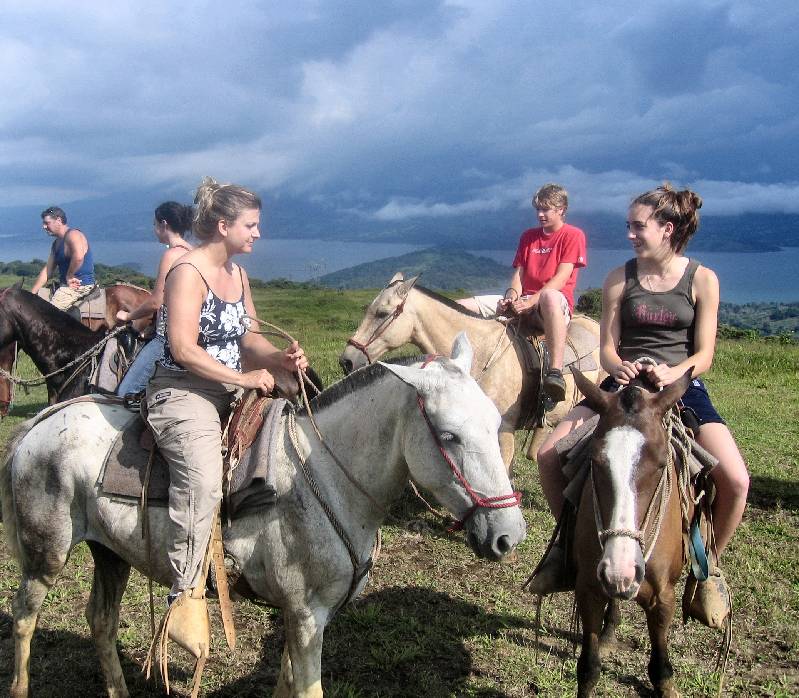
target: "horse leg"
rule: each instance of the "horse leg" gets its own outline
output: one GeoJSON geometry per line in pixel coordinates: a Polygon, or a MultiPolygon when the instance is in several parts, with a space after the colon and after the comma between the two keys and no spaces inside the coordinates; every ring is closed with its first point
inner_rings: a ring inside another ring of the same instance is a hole
{"type": "Polygon", "coordinates": [[[674,685],[673,677],[674,671],[668,655],[668,640],[670,627],[675,611],[675,598],[673,586],[669,585],[661,591],[645,609],[648,629],[651,645],[651,653],[648,668],[648,674],[654,688],[656,696],[666,698],[678,698],[679,694],[674,685]]]}
{"type": "Polygon", "coordinates": [[[110,550],[96,542],[88,542],[94,561],[94,575],[92,588],[86,611],[86,617],[92,633],[106,685],[106,690],[109,698],[125,698],[129,695],[121,667],[116,646],[120,604],[128,579],[131,566],[110,550]]]}
{"type": "Polygon", "coordinates": [[[328,612],[326,608],[321,616],[306,608],[290,613],[284,611],[286,642],[281,663],[281,671],[278,685],[275,691],[274,696],[290,696],[300,698],[322,698],[323,694],[321,682],[321,661],[323,634],[328,612]]]}
{"type": "Polygon", "coordinates": [[[288,645],[288,643],[285,643],[281,659],[281,667],[277,685],[273,694],[273,698],[291,698],[293,689],[293,673],[288,645]]]}
{"type": "Polygon", "coordinates": [[[583,627],[583,632],[581,652],[577,665],[578,693],[577,698],[588,698],[593,695],[594,689],[599,679],[601,671],[601,658],[599,648],[599,636],[602,630],[603,617],[605,610],[606,601],[586,590],[581,590],[576,593],[577,605],[583,627]]]}
{"type": "Polygon", "coordinates": [[[604,616],[603,627],[599,639],[599,649],[601,657],[604,658],[614,649],[617,643],[615,632],[621,620],[620,604],[617,599],[611,599],[607,606],[604,616]]]}
{"type": "Polygon", "coordinates": [[[29,679],[30,649],[32,637],[36,627],[39,612],[42,604],[58,573],[65,563],[65,557],[56,570],[51,574],[44,573],[36,576],[23,573],[23,578],[13,600],[12,606],[14,619],[13,628],[15,648],[15,660],[13,676],[9,694],[11,698],[27,698],[29,690],[29,679]]]}

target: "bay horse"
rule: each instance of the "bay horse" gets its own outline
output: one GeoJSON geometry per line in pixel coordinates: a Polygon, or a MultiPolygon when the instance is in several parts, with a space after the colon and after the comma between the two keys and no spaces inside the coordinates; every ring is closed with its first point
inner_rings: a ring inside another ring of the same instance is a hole
{"type": "MultiPolygon", "coordinates": [[[[310,402],[324,443],[315,434],[306,410],[283,414],[268,471],[277,494],[276,503],[253,509],[224,529],[225,554],[235,559],[251,594],[283,610],[286,638],[275,696],[321,697],[322,634],[338,608],[365,588],[375,537],[391,503],[400,496],[409,476],[430,492],[462,523],[466,542],[479,557],[499,561],[525,538],[525,522],[500,456],[497,433],[501,417],[469,374],[473,353],[465,336],[456,340],[451,357],[402,365],[374,364],[343,379],[310,402]]],[[[171,582],[164,534],[169,520],[166,506],[147,509],[150,551],[142,537],[142,514],[139,504],[105,496],[98,483],[106,454],[119,434],[138,417],[119,406],[86,399],[69,404],[40,422],[28,421],[12,439],[0,471],[0,499],[5,530],[21,570],[21,582],[13,602],[15,657],[11,697],[28,696],[31,639],[43,600],[76,544],[86,540],[96,563],[87,613],[109,696],[128,696],[116,645],[120,603],[131,566],[163,585],[171,582]]]]}
{"type": "MultiPolygon", "coordinates": [[[[26,352],[42,375],[47,375],[66,366],[98,343],[105,336],[105,330],[92,331],[68,314],[60,310],[40,297],[18,287],[9,287],[0,293],[0,350],[5,351],[16,342],[19,349],[26,352]]],[[[85,393],[91,371],[91,361],[82,366],[59,372],[46,380],[50,405],[85,393]]]]}
{"type": "MultiPolygon", "coordinates": [[[[616,393],[604,392],[577,371],[574,378],[590,406],[600,415],[590,446],[590,473],[584,486],[575,524],[574,545],[576,576],[575,601],[583,629],[581,654],[577,664],[578,696],[584,698],[592,695],[601,671],[600,644],[613,635],[613,628],[602,627],[606,609],[617,601],[634,599],[645,611],[651,646],[648,674],[657,696],[678,697],[673,680],[673,668],[668,655],[668,633],[675,611],[675,586],[683,569],[683,529],[678,474],[670,449],[664,418],[689,386],[689,372],[659,392],[652,392],[649,384],[636,380],[616,393]]],[[[619,614],[610,612],[609,619],[616,623],[619,614]]]]}
{"type": "MultiPolygon", "coordinates": [[[[522,423],[537,403],[539,392],[540,374],[528,370],[519,342],[513,341],[513,330],[496,319],[486,319],[459,304],[416,283],[417,276],[407,280],[398,272],[367,308],[365,316],[340,356],[339,363],[346,373],[372,362],[391,350],[410,342],[425,353],[446,353],[458,333],[465,330],[475,351],[475,359],[472,374],[500,412],[502,420],[499,436],[503,460],[510,471],[515,445],[513,432],[526,426],[522,423]]],[[[557,423],[579,399],[579,395],[572,389],[567,391],[567,400],[560,402],[546,417],[550,424],[557,423]]],[[[599,367],[598,323],[584,316],[576,316],[571,323],[581,323],[597,337],[597,348],[591,355],[595,365],[599,367]]],[[[534,454],[541,439],[545,434],[539,429],[527,454],[534,454]]],[[[567,386],[574,386],[568,373],[566,373],[567,386]]],[[[599,370],[592,374],[599,379],[599,370]]]]}
{"type": "MultiPolygon", "coordinates": [[[[108,330],[113,329],[118,323],[116,319],[117,312],[121,310],[130,311],[138,306],[152,294],[149,290],[127,283],[115,283],[101,289],[105,296],[104,306],[105,310],[104,317],[93,317],[92,313],[88,317],[82,318],[82,322],[90,329],[95,330],[103,329],[108,330]]],[[[147,317],[136,320],[131,323],[134,329],[141,334],[152,324],[153,317],[147,317]]],[[[94,301],[90,300],[86,302],[90,309],[94,301]]],[[[99,300],[98,305],[103,303],[99,300]]]]}

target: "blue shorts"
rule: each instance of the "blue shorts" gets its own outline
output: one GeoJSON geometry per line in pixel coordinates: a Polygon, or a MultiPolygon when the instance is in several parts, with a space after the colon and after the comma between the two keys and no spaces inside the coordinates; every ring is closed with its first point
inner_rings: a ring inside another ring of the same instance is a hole
{"type": "MultiPolygon", "coordinates": [[[[713,405],[704,382],[699,377],[691,380],[689,387],[678,403],[678,408],[690,410],[697,418],[700,426],[707,423],[715,423],[726,424],[713,405]]],[[[607,392],[612,392],[618,389],[618,383],[609,375],[600,385],[601,389],[607,392]]],[[[588,407],[587,403],[584,399],[578,404],[588,407]]]]}

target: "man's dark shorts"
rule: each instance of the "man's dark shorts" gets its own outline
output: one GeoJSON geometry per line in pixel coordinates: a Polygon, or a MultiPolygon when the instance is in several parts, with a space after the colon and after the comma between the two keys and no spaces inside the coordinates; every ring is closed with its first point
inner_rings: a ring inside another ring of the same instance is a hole
{"type": "MultiPolygon", "coordinates": [[[[698,420],[700,426],[709,423],[715,423],[726,424],[713,405],[704,382],[699,377],[691,380],[689,387],[682,397],[678,405],[681,409],[691,410],[698,420]]],[[[607,392],[614,392],[620,387],[612,377],[608,376],[600,385],[601,389],[607,392]]],[[[577,404],[588,407],[587,402],[584,400],[577,404]]]]}

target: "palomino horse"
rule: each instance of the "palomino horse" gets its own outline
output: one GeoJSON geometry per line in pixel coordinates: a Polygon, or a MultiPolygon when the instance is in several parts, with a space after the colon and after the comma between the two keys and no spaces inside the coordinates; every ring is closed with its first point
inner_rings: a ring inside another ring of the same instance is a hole
{"type": "Polygon", "coordinates": [[[606,393],[577,372],[575,378],[588,403],[600,416],[590,447],[590,473],[583,490],[576,521],[574,557],[577,569],[575,599],[583,628],[582,651],[577,665],[578,697],[591,696],[601,671],[600,642],[612,636],[613,628],[602,628],[606,607],[617,599],[635,599],[645,612],[651,645],[648,673],[657,695],[671,697],[678,695],[673,683],[673,669],[668,656],[668,632],[675,610],[675,586],[683,568],[682,511],[676,470],[663,421],[664,417],[686,390],[690,379],[690,371],[660,392],[650,392],[645,384],[635,381],[617,393],[606,393]]]}
{"type": "MultiPolygon", "coordinates": [[[[305,411],[283,415],[269,470],[278,500],[233,521],[224,534],[226,554],[234,558],[251,593],[283,609],[286,638],[276,696],[322,696],[321,665],[323,632],[337,609],[364,588],[376,534],[392,502],[401,494],[408,477],[412,477],[463,523],[467,542],[478,556],[497,561],[525,538],[525,522],[507,476],[496,441],[500,415],[469,375],[473,352],[464,336],[452,347],[453,358],[409,365],[375,364],[340,381],[312,401],[316,422],[325,441],[320,443],[305,411]]],[[[118,434],[138,416],[112,405],[81,400],[32,425],[29,421],[8,447],[8,456],[0,472],[3,521],[13,551],[21,565],[22,580],[13,602],[15,659],[11,696],[18,698],[28,695],[30,644],[40,607],[75,544],[86,540],[95,560],[94,582],[86,611],[110,696],[128,696],[116,647],[120,603],[131,565],[160,583],[169,585],[170,575],[164,539],[169,516],[166,507],[149,508],[150,551],[141,536],[142,516],[138,503],[109,498],[100,492],[98,483],[105,456],[118,434]]]]}
{"type": "Polygon", "coordinates": [[[50,404],[85,393],[91,370],[91,361],[80,363],[63,371],[59,371],[101,341],[105,331],[91,331],[68,314],[63,312],[41,298],[27,291],[10,286],[0,294],[0,349],[5,349],[14,343],[29,356],[40,372],[45,376],[59,370],[46,381],[50,404]]]}
{"type": "MultiPolygon", "coordinates": [[[[345,373],[372,362],[388,351],[410,342],[426,353],[445,353],[458,333],[465,330],[474,348],[476,358],[471,373],[501,413],[500,446],[504,461],[510,469],[514,451],[514,431],[525,426],[522,422],[538,401],[540,375],[527,370],[519,343],[513,341],[514,330],[496,320],[483,318],[451,300],[416,284],[417,277],[407,280],[398,272],[367,308],[365,316],[338,360],[345,373]]],[[[574,390],[571,401],[567,390],[567,400],[560,403],[547,416],[549,423],[557,423],[579,398],[574,390]]],[[[577,317],[572,323],[583,322],[590,331],[598,336],[598,323],[589,318],[577,317]]],[[[592,355],[594,365],[599,366],[598,347],[592,355]]],[[[543,434],[539,434],[533,443],[537,442],[543,434]]],[[[572,382],[567,373],[567,384],[572,382]]]]}

